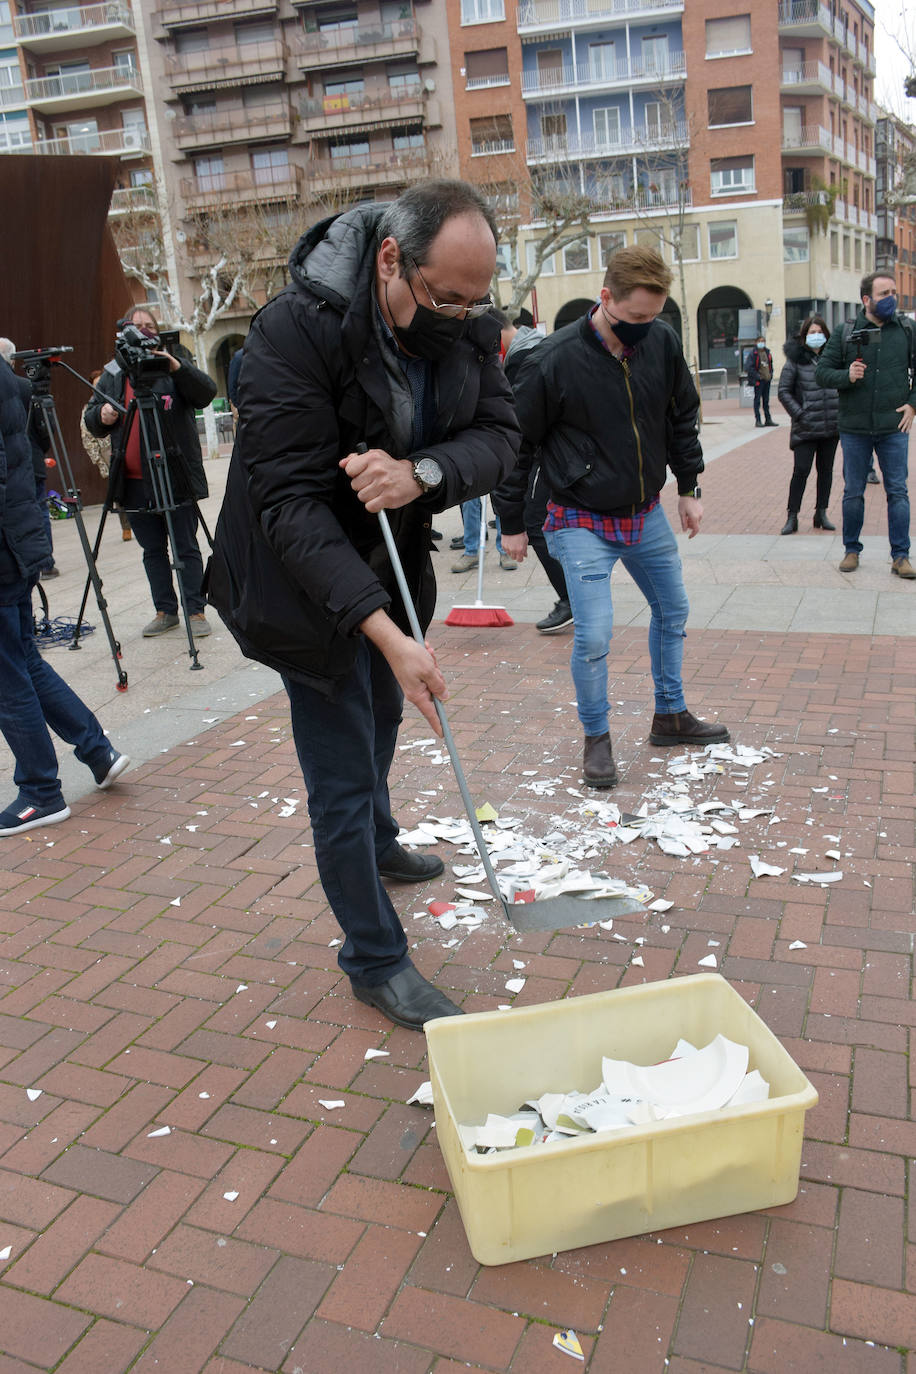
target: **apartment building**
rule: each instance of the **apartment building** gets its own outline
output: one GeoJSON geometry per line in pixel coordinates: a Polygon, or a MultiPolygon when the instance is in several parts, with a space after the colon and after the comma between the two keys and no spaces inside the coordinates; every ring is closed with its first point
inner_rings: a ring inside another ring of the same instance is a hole
{"type": "Polygon", "coordinates": [[[46,155],[98,154],[118,157],[121,168],[111,208],[116,215],[134,204],[150,200],[153,171],[145,91],[138,58],[136,23],[130,4],[123,0],[74,7],[40,0],[18,0],[11,15],[9,4],[0,4],[0,103],[2,107],[0,151],[26,151],[46,155]],[[15,46],[5,46],[8,37],[15,46]]]}
{"type": "Polygon", "coordinates": [[[876,127],[877,174],[876,185],[878,228],[875,269],[884,270],[896,278],[900,309],[912,314],[916,311],[916,129],[891,114],[880,112],[876,127]]]}
{"type": "Polygon", "coordinates": [[[156,95],[159,153],[175,252],[173,272],[182,282],[183,301],[191,304],[200,274],[213,266],[212,225],[219,218],[231,237],[231,217],[249,210],[266,234],[259,275],[208,335],[208,352],[218,376],[244,334],[252,309],[283,282],[286,253],[309,223],[364,200],[390,200],[414,179],[455,173],[455,137],[449,86],[447,29],[441,8],[430,0],[169,0],[142,10],[151,83],[156,95]],[[209,223],[210,239],[199,231],[209,223]]]}
{"type": "Polygon", "coordinates": [[[448,0],[461,173],[495,187],[501,161],[519,189],[531,178],[561,176],[590,197],[594,235],[550,261],[536,286],[537,315],[551,329],[596,296],[608,253],[628,242],[646,242],[659,247],[677,270],[667,313],[701,368],[738,369],[742,334],[764,326],[777,344],[814,307],[843,319],[857,299],[857,280],[873,260],[877,226],[874,197],[873,10],[867,0],[822,4],[815,0],[787,0],[736,14],[730,0],[539,0],[448,0]],[[682,273],[672,243],[679,240],[682,273]]]}

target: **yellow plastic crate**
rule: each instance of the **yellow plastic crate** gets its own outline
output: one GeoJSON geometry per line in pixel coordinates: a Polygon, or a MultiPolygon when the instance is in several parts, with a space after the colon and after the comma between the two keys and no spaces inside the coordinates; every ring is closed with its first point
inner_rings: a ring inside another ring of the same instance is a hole
{"type": "Polygon", "coordinates": [[[473,1255],[481,1264],[494,1265],[790,1202],[797,1194],[805,1111],[817,1104],[817,1092],[762,1020],[721,975],[712,972],[512,1010],[438,1019],[426,1028],[438,1137],[473,1255]],[[757,1068],[770,1085],[769,1101],[487,1155],[468,1155],[459,1139],[458,1124],[482,1124],[488,1112],[506,1114],[546,1092],[589,1091],[601,1081],[603,1055],[647,1065],[666,1059],[680,1036],[702,1047],[719,1033],[750,1048],[748,1070],[757,1068]]]}

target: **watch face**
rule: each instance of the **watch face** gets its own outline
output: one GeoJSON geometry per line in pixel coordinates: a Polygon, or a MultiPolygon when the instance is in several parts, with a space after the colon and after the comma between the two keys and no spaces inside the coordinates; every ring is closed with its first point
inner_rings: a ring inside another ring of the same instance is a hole
{"type": "Polygon", "coordinates": [[[422,485],[429,487],[437,487],[442,479],[442,472],[438,464],[432,459],[427,457],[419,460],[415,467],[415,475],[422,485]]]}

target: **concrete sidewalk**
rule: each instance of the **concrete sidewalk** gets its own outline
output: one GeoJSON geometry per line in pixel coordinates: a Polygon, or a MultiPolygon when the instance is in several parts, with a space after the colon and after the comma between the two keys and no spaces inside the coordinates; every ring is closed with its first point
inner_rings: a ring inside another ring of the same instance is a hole
{"type": "MultiPolygon", "coordinates": [[[[471,1011],[532,1003],[693,973],[710,952],[816,1085],[821,1102],[807,1117],[799,1196],[792,1205],[485,1269],[470,1256],[428,1110],[405,1102],[427,1075],[424,1038],[393,1028],[351,998],[331,947],[338,933],[318,881],[285,703],[273,674],[242,662],[225,630],[200,643],[201,673],[194,673],[178,633],[146,642],[138,636],[151,611],[137,547],[106,531],[101,569],[131,684],[121,695],[100,628],[78,653],[47,651],[139,764],[108,794],[66,773],[72,820],[0,846],[0,1372],[270,1374],[455,1374],[462,1369],[564,1372],[569,1360],[551,1345],[556,1330],[575,1328],[592,1374],[813,1374],[916,1374],[916,1238],[908,1201],[914,1151],[912,1076],[916,637],[912,635],[914,586],[889,576],[881,488],[869,489],[864,565],[853,581],[838,574],[839,538],[811,533],[779,539],[790,468],[786,428],[748,432],[747,412],[724,413],[706,428],[705,534],[682,547],[693,608],[685,664],[688,701],[697,713],[726,721],[736,742],[773,748],[772,762],[691,784],[691,795],[773,809],[741,825],[738,847],[681,859],[642,839],[608,851],[609,869],[675,904],[602,928],[515,936],[496,915],[454,944],[423,911],[426,900],[452,895],[451,874],[423,889],[393,888],[419,967],[471,1011]],[[840,867],[844,878],[830,886],[798,882],[792,874],[840,867]],[[754,879],[750,853],[785,871],[754,879]],[[521,961],[522,992],[505,990],[521,961]]],[[[581,826],[580,745],[567,666],[570,636],[540,637],[531,624],[554,600],[538,568],[501,573],[487,554],[487,599],[511,607],[511,629],[432,629],[452,694],[448,713],[475,794],[538,835],[581,826]],[[531,778],[556,779],[553,796],[534,795],[531,778]]],[[[621,810],[634,811],[657,789],[667,760],[646,744],[651,692],[643,610],[621,577],[610,669],[621,810]]],[[[398,751],[391,792],[402,824],[462,810],[451,770],[418,747],[398,751]]],[[[54,527],[63,577],[48,585],[53,614],[74,615],[83,577],[71,522],[54,527]]],[[[452,576],[441,552],[440,611],[473,597],[473,578],[452,576]]],[[[405,718],[402,745],[430,734],[414,714],[405,718]]],[[[439,522],[446,540],[459,524],[454,511],[439,522]]]]}

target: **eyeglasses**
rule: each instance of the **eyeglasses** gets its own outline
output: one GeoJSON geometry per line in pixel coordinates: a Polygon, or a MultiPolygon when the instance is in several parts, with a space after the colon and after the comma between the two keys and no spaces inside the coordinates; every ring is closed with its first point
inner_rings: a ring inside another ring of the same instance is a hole
{"type": "MultiPolygon", "coordinates": [[[[424,287],[433,310],[445,316],[456,318],[460,316],[466,319],[478,318],[488,313],[495,306],[492,296],[488,294],[485,299],[468,305],[461,305],[453,303],[441,303],[435,300],[416,261],[411,259],[412,264],[424,287]]],[[[416,302],[416,298],[408,276],[407,283],[416,302]]]]}

